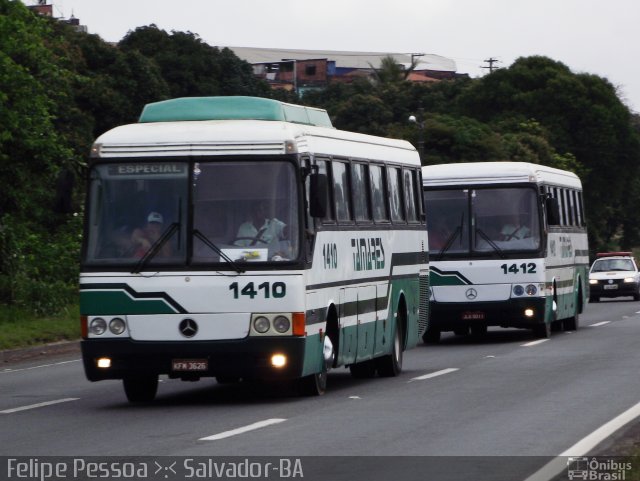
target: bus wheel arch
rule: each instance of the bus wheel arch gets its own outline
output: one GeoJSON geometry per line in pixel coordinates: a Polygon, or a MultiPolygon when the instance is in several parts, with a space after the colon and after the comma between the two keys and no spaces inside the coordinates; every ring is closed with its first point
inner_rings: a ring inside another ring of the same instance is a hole
{"type": "Polygon", "coordinates": [[[403,353],[406,347],[407,327],[408,314],[406,304],[406,300],[401,293],[398,303],[398,307],[395,316],[395,324],[393,332],[392,349],[390,354],[380,357],[375,359],[375,366],[380,377],[395,377],[402,371],[403,353]]]}
{"type": "MultiPolygon", "coordinates": [[[[340,341],[340,330],[336,305],[332,304],[327,308],[326,327],[326,336],[329,340],[333,351],[332,361],[328,362],[327,368],[334,368],[339,365],[339,361],[338,357],[340,341]]],[[[326,351],[325,353],[325,362],[328,361],[326,351]]],[[[327,344],[325,341],[325,349],[327,348],[327,344]]]]}
{"type": "Polygon", "coordinates": [[[579,325],[579,314],[582,312],[584,303],[582,291],[582,286],[580,283],[578,277],[578,291],[576,296],[574,314],[570,317],[563,320],[563,329],[566,331],[574,331],[578,329],[579,325]]]}

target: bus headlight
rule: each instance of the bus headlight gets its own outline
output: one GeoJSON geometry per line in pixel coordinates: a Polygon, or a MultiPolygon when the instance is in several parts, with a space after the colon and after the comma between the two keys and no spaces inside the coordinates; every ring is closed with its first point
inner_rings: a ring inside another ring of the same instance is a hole
{"type": "Polygon", "coordinates": [[[291,324],[289,319],[287,317],[283,316],[279,316],[274,319],[273,325],[275,329],[278,333],[283,333],[287,332],[290,328],[291,324]]]}
{"type": "Polygon", "coordinates": [[[269,329],[270,328],[270,324],[269,319],[263,316],[259,316],[254,319],[254,328],[258,333],[262,334],[266,333],[269,329]]]}
{"type": "Polygon", "coordinates": [[[278,368],[282,368],[286,366],[287,362],[287,358],[285,355],[281,354],[273,354],[271,358],[271,362],[272,366],[278,368]]]}
{"type": "Polygon", "coordinates": [[[104,334],[107,328],[107,324],[105,320],[102,318],[97,318],[93,319],[90,323],[89,328],[90,333],[96,335],[100,335],[104,334]]]}
{"type": "Polygon", "coordinates": [[[536,295],[538,290],[536,286],[532,284],[530,284],[526,286],[525,291],[527,295],[532,296],[536,295]]]}
{"type": "Polygon", "coordinates": [[[110,321],[109,325],[109,329],[113,334],[118,335],[122,334],[125,330],[126,329],[126,325],[123,319],[119,318],[115,318],[110,321]]]}
{"type": "Polygon", "coordinates": [[[524,293],[524,288],[520,285],[516,285],[515,287],[514,285],[513,291],[514,295],[518,296],[522,296],[524,293]]]}

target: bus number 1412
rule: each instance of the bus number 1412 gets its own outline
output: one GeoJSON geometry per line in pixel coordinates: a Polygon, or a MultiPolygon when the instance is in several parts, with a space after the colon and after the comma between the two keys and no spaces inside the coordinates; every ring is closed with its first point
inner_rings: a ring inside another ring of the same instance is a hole
{"type": "Polygon", "coordinates": [[[512,273],[515,274],[521,273],[528,274],[536,273],[536,263],[523,263],[519,265],[514,263],[510,265],[504,264],[501,265],[504,274],[512,273]]]}

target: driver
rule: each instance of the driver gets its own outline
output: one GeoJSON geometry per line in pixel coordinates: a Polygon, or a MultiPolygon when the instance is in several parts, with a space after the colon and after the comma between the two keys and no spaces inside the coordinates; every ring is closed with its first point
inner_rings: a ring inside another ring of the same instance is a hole
{"type": "Polygon", "coordinates": [[[518,215],[512,215],[510,221],[505,224],[501,230],[501,240],[505,241],[509,241],[513,239],[523,239],[530,236],[530,229],[525,225],[521,223],[518,215]]]}
{"type": "Polygon", "coordinates": [[[253,205],[251,218],[240,225],[234,244],[242,247],[254,246],[258,248],[268,247],[270,253],[278,251],[279,244],[285,237],[286,224],[276,218],[267,218],[266,209],[262,202],[258,202],[253,205]]]}

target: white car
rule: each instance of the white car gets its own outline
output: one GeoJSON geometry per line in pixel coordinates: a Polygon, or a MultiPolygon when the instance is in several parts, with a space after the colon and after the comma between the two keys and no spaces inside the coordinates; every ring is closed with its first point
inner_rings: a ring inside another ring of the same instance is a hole
{"type": "Polygon", "coordinates": [[[591,267],[589,275],[590,293],[590,302],[598,302],[602,297],[610,298],[630,296],[636,301],[640,300],[640,274],[635,260],[631,252],[608,252],[597,254],[597,257],[591,267]]]}

